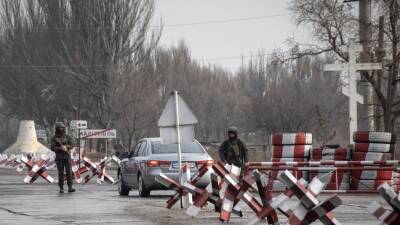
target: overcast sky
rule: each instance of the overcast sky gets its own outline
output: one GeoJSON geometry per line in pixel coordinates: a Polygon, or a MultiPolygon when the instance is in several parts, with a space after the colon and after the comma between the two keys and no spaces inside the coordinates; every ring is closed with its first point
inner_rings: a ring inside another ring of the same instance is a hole
{"type": "Polygon", "coordinates": [[[240,66],[241,62],[240,56],[256,55],[259,49],[264,49],[267,53],[276,48],[285,47],[285,41],[290,37],[298,38],[303,35],[304,31],[296,28],[292,21],[292,17],[287,9],[289,0],[156,0],[156,21],[162,18],[165,25],[161,39],[161,45],[166,47],[177,44],[183,38],[191,50],[192,56],[200,61],[204,61],[218,64],[227,69],[234,71],[240,66]],[[213,23],[198,25],[188,25],[168,26],[171,25],[224,20],[241,18],[258,17],[286,14],[285,15],[273,17],[240,21],[219,23],[213,23]],[[221,59],[219,58],[239,57],[234,59],[221,59]]]}

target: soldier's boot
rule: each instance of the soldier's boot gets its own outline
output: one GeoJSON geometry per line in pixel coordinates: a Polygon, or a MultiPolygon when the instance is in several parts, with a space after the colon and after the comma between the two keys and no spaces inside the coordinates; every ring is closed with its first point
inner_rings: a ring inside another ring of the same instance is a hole
{"type": "Polygon", "coordinates": [[[77,191],[71,186],[73,185],[68,185],[68,191],[69,193],[77,191]]]}
{"type": "Polygon", "coordinates": [[[59,193],[64,193],[64,191],[63,187],[60,187],[59,193]]]}

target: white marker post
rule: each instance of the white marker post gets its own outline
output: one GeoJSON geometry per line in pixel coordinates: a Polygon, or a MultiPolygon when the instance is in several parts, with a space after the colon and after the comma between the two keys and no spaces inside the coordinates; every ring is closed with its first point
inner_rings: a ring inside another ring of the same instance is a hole
{"type": "MultiPolygon", "coordinates": [[[[160,129],[161,144],[177,144],[177,160],[179,172],[179,181],[182,185],[182,163],[183,159],[181,145],[184,143],[192,143],[195,141],[194,134],[194,125],[198,123],[197,118],[177,91],[172,92],[158,121],[158,126],[160,129]]],[[[191,204],[190,203],[190,196],[188,201],[183,202],[185,208],[188,207],[187,203],[191,204]]]]}
{"type": "Polygon", "coordinates": [[[353,140],[352,136],[354,132],[358,130],[358,120],[357,103],[363,104],[363,96],[357,93],[357,71],[366,70],[382,70],[382,63],[357,63],[356,61],[357,53],[362,52],[362,46],[355,43],[354,39],[350,39],[349,44],[349,52],[348,63],[338,64],[328,64],[324,65],[324,71],[335,71],[348,72],[349,78],[348,82],[349,84],[348,88],[342,88],[342,93],[349,97],[349,116],[350,122],[349,129],[350,143],[353,144],[353,140]]]}
{"type": "Polygon", "coordinates": [[[181,144],[180,127],[179,110],[178,96],[178,92],[176,91],[174,91],[175,99],[175,103],[176,121],[176,130],[177,136],[178,154],[178,158],[179,176],[179,180],[182,181],[182,159],[181,144]]]}
{"type": "Polygon", "coordinates": [[[87,121],[85,120],[72,120],[70,123],[70,128],[73,129],[77,129],[78,131],[78,145],[79,163],[79,170],[81,167],[81,139],[80,130],[83,129],[87,129],[87,121]]]}

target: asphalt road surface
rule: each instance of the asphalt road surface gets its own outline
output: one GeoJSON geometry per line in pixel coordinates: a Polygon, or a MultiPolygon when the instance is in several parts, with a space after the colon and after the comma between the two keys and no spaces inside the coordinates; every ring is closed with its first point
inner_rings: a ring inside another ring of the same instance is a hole
{"type": "MultiPolygon", "coordinates": [[[[0,169],[0,224],[49,224],[53,225],[60,224],[126,224],[141,225],[168,224],[181,225],[220,224],[218,214],[214,213],[211,204],[202,210],[198,217],[192,218],[188,216],[177,206],[169,210],[165,208],[165,202],[173,192],[167,191],[152,192],[151,198],[139,198],[137,191],[132,191],[128,197],[122,197],[117,194],[117,185],[103,184],[97,184],[94,180],[85,185],[74,185],[78,192],[70,194],[58,194],[58,186],[54,184],[49,184],[40,179],[35,184],[23,184],[23,178],[27,172],[17,175],[16,169],[0,169]]],[[[377,201],[387,206],[378,194],[351,195],[347,194],[342,194],[343,205],[334,211],[336,218],[344,225],[374,225],[380,223],[366,211],[366,206],[373,201],[377,201]]],[[[229,224],[246,224],[249,218],[254,215],[248,207],[241,202],[240,206],[245,215],[241,218],[233,216],[229,224]]],[[[280,214],[280,222],[285,225],[286,218],[280,214]]],[[[49,173],[56,179],[55,170],[49,173]]],[[[115,178],[115,170],[109,173],[115,178]]],[[[330,195],[324,194],[321,199],[325,198],[330,195]]]]}

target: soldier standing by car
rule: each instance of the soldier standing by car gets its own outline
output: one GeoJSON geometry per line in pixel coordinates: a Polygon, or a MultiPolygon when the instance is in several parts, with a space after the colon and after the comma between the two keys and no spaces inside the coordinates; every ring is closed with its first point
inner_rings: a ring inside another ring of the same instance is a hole
{"type": "Polygon", "coordinates": [[[60,189],[59,192],[64,194],[64,188],[63,190],[64,182],[64,169],[65,169],[67,181],[68,188],[68,192],[75,192],[75,190],[72,186],[72,174],[70,160],[71,160],[70,155],[70,151],[73,147],[72,139],[66,132],[65,126],[63,122],[57,122],[55,125],[55,135],[51,139],[51,150],[55,152],[56,156],[55,159],[58,171],[58,184],[60,189]]]}
{"type": "Polygon", "coordinates": [[[247,151],[248,153],[248,151],[245,145],[238,137],[238,129],[235,127],[230,127],[228,130],[228,139],[224,141],[221,145],[219,149],[219,155],[222,162],[239,167],[243,171],[245,163],[248,159],[247,151]]]}
{"type": "Polygon", "coordinates": [[[124,158],[125,150],[125,148],[122,143],[120,139],[117,139],[116,142],[113,147],[115,152],[115,155],[119,158],[121,159],[124,158]]]}

